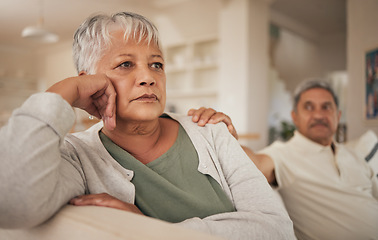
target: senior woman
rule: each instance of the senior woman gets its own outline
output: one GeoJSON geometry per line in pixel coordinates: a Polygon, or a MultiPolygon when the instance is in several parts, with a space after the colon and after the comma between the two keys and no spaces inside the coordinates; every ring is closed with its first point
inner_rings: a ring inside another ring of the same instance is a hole
{"type": "Polygon", "coordinates": [[[144,17],[133,13],[121,12],[112,16],[98,15],[88,18],[75,33],[73,48],[75,61],[79,76],[65,79],[55,84],[45,92],[31,96],[22,107],[14,112],[7,125],[1,129],[0,152],[2,153],[0,187],[0,228],[20,228],[38,225],[50,217],[68,202],[75,205],[94,205],[110,207],[145,215],[231,239],[294,239],[291,221],[274,196],[264,177],[250,161],[234,138],[229,133],[225,124],[211,124],[199,128],[189,117],[163,113],[166,100],[164,62],[156,27],[144,17]],[[78,107],[104,120],[84,132],[68,134],[74,122],[75,116],[72,107],[78,107]]]}

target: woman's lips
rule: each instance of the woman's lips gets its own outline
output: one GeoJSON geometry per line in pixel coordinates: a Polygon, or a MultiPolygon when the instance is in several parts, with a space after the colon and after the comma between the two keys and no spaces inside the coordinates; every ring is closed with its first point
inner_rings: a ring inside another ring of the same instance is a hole
{"type": "Polygon", "coordinates": [[[140,96],[133,100],[134,101],[150,102],[154,102],[158,100],[157,96],[154,94],[145,94],[141,96],[140,96]]]}

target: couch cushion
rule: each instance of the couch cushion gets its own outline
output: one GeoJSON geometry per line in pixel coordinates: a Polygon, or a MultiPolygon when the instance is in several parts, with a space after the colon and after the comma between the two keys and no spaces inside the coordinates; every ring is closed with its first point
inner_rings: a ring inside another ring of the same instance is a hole
{"type": "Polygon", "coordinates": [[[364,160],[368,162],[368,163],[372,168],[376,175],[378,174],[378,138],[376,134],[371,130],[366,131],[362,136],[345,144],[351,150],[359,157],[364,160]]]}
{"type": "Polygon", "coordinates": [[[14,230],[0,229],[0,235],[2,240],[72,240],[78,239],[83,240],[87,239],[94,240],[111,240],[126,239],[130,240],[157,239],[165,240],[174,239],[191,240],[195,239],[214,240],[220,240],[220,238],[180,227],[163,221],[132,213],[111,208],[92,206],[75,206],[67,205],[52,218],[40,226],[30,229],[14,230]]]}

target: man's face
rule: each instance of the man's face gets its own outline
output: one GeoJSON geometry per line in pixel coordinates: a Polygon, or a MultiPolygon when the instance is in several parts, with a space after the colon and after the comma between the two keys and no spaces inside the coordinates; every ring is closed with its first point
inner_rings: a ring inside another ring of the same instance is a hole
{"type": "Polygon", "coordinates": [[[330,92],[321,88],[314,88],[306,91],[301,94],[297,107],[297,111],[293,111],[292,114],[293,121],[300,133],[313,141],[326,146],[332,143],[333,137],[337,130],[337,127],[341,114],[338,110],[335,102],[330,92]]]}

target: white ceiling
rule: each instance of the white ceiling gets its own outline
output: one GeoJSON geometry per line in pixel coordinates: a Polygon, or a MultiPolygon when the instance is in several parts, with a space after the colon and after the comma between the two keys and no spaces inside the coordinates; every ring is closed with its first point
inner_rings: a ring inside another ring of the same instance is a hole
{"type": "Polygon", "coordinates": [[[346,29],[346,0],[277,0],[272,4],[271,8],[280,13],[286,15],[302,24],[302,25],[306,26],[316,33],[320,35],[325,35],[339,33],[345,33],[346,29]]]}
{"type": "Polygon", "coordinates": [[[0,46],[25,47],[30,47],[37,46],[37,44],[28,40],[21,38],[21,33],[23,28],[30,25],[37,25],[40,18],[41,11],[44,19],[44,27],[49,30],[54,32],[59,35],[61,40],[66,40],[71,39],[74,32],[80,23],[89,15],[100,12],[111,13],[122,11],[136,11],[145,14],[149,11],[158,10],[163,7],[169,6],[188,0],[0,0],[0,46]]]}
{"type": "MultiPolygon", "coordinates": [[[[39,19],[41,2],[43,6],[44,27],[58,34],[62,40],[67,40],[72,38],[73,33],[83,19],[93,13],[98,12],[114,13],[120,11],[136,11],[146,15],[150,12],[174,5],[187,0],[43,0],[0,0],[0,46],[5,47],[14,47],[19,48],[26,47],[34,47],[38,45],[20,37],[23,28],[29,25],[36,25],[39,19]]],[[[327,34],[331,32],[345,32],[346,27],[345,18],[345,0],[275,0],[272,5],[272,9],[288,16],[316,32],[320,34],[327,34]]]]}

